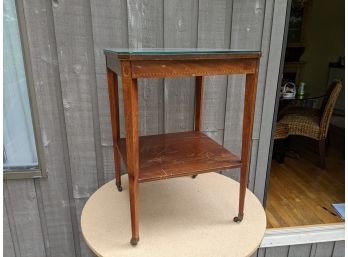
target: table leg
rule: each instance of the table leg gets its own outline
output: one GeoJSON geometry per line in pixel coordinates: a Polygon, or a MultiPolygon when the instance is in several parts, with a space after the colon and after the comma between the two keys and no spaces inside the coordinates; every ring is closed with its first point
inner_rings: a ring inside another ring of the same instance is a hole
{"type": "Polygon", "coordinates": [[[119,118],[118,86],[117,75],[111,70],[107,68],[107,75],[108,85],[109,97],[110,111],[112,130],[114,156],[115,172],[116,185],[118,189],[118,191],[122,192],[121,179],[121,158],[119,148],[120,137],[119,118]]]}
{"type": "Polygon", "coordinates": [[[198,76],[196,77],[195,104],[195,121],[194,130],[196,131],[200,131],[202,130],[203,120],[203,110],[204,90],[204,81],[202,76],[198,76]]]}
{"type": "Polygon", "coordinates": [[[246,77],[244,108],[243,126],[242,147],[241,161],[242,161],[241,169],[240,184],[239,209],[238,216],[234,218],[234,222],[239,222],[243,220],[244,211],[244,207],[245,197],[248,180],[249,164],[250,158],[251,142],[253,123],[255,104],[256,91],[257,79],[257,73],[255,74],[247,74],[246,77]]]}
{"type": "Polygon", "coordinates": [[[139,196],[138,197],[139,189],[138,191],[139,163],[139,150],[138,127],[138,97],[137,80],[131,78],[130,69],[130,63],[125,60],[122,64],[122,81],[124,101],[125,119],[126,144],[127,160],[127,165],[129,181],[130,208],[131,214],[132,237],[130,242],[133,246],[137,245],[139,238],[139,206],[138,202],[139,196]]]}
{"type": "MultiPolygon", "coordinates": [[[[197,76],[195,82],[195,110],[194,131],[200,131],[202,130],[203,120],[203,110],[204,90],[204,80],[202,76],[197,76]]],[[[193,175],[192,176],[193,179],[197,177],[197,174],[193,175]]]]}

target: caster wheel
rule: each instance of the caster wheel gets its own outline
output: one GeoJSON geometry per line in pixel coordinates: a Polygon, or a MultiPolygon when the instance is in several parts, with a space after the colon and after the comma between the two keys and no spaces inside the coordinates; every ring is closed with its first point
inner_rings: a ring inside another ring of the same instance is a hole
{"type": "Polygon", "coordinates": [[[133,238],[130,240],[130,244],[133,246],[136,246],[139,240],[139,238],[133,238]]]}
{"type": "Polygon", "coordinates": [[[197,176],[198,175],[192,175],[192,179],[195,179],[197,176]]]}
{"type": "Polygon", "coordinates": [[[123,189],[121,185],[119,186],[117,186],[118,191],[121,192],[122,192],[123,189]]]}
{"type": "Polygon", "coordinates": [[[243,217],[237,216],[238,217],[234,217],[233,221],[237,223],[240,223],[243,219],[243,217]]]}

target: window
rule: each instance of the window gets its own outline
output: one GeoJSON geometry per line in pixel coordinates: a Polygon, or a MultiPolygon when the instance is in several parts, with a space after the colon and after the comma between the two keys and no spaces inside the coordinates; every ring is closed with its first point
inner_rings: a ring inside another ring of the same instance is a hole
{"type": "Polygon", "coordinates": [[[3,96],[4,103],[3,104],[4,112],[3,151],[4,179],[39,177],[43,175],[37,152],[38,145],[35,139],[36,131],[33,125],[33,118],[30,99],[31,93],[28,76],[29,68],[25,61],[29,59],[25,54],[26,50],[23,46],[23,29],[20,28],[20,19],[16,5],[15,0],[4,0],[3,20],[4,24],[3,44],[3,64],[4,70],[3,77],[4,81],[3,96]]]}

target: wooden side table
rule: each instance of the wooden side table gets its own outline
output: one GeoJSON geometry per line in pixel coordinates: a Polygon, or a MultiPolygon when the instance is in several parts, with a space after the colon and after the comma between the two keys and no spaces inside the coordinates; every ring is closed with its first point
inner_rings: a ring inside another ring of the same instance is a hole
{"type": "Polygon", "coordinates": [[[122,192],[120,170],[121,157],[125,162],[128,172],[131,217],[132,237],[130,243],[135,246],[139,240],[139,183],[177,177],[236,168],[241,167],[239,206],[238,216],[234,218],[235,223],[242,221],[243,217],[245,195],[247,184],[251,142],[260,52],[247,51],[201,49],[105,49],[109,93],[114,151],[116,186],[122,192]],[[138,98],[137,79],[145,78],[186,77],[184,76],[196,76],[195,116],[194,131],[138,137],[138,98]],[[229,74],[246,74],[241,157],[232,153],[201,132],[202,126],[204,86],[204,76],[219,75],[227,75],[229,74]],[[124,102],[126,139],[120,139],[118,100],[118,83],[117,76],[121,76],[124,102]]]}

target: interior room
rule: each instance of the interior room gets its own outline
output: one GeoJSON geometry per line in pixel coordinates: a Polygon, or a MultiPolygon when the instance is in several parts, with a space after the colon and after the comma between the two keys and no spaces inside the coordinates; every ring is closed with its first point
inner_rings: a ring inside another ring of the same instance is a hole
{"type": "Polygon", "coordinates": [[[344,166],[344,118],[345,114],[344,101],[344,73],[345,69],[344,56],[344,1],[327,1],[323,0],[309,1],[292,1],[284,62],[283,76],[279,90],[279,104],[275,107],[278,113],[274,123],[274,139],[273,158],[269,175],[269,183],[266,208],[268,223],[268,228],[275,228],[336,223],[344,222],[344,214],[339,212],[341,205],[335,207],[332,205],[344,203],[344,179],[345,175],[344,166]]]}

